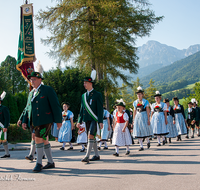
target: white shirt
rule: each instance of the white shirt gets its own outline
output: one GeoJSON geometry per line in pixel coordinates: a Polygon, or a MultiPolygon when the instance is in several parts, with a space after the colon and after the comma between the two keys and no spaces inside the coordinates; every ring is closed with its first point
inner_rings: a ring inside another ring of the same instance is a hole
{"type": "Polygon", "coordinates": [[[42,84],[40,84],[37,88],[33,88],[34,94],[33,92],[33,96],[31,102],[34,100],[35,96],[38,91],[38,90],[42,84]]]}
{"type": "Polygon", "coordinates": [[[87,95],[89,95],[89,94],[93,89],[92,87],[92,90],[88,91],[87,90],[87,95]]]}

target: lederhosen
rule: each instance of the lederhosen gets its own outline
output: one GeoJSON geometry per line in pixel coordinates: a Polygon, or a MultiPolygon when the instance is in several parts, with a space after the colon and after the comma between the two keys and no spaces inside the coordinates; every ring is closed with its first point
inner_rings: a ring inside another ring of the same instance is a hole
{"type": "Polygon", "coordinates": [[[187,121],[187,126],[193,128],[195,128],[195,124],[192,124],[193,118],[191,116],[192,111],[195,111],[193,109],[193,107],[191,112],[188,112],[188,116],[190,116],[190,120],[188,117],[187,119],[186,123],[187,121]]]}

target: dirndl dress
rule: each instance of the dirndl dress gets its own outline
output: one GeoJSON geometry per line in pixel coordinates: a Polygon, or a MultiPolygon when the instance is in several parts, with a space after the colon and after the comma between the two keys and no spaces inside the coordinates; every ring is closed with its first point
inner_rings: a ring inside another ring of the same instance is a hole
{"type": "Polygon", "coordinates": [[[125,132],[122,132],[123,129],[125,125],[125,122],[129,120],[127,113],[123,113],[120,117],[118,114],[118,112],[116,112],[115,119],[116,123],[117,122],[115,126],[114,132],[112,140],[112,144],[116,146],[128,146],[132,144],[132,141],[130,133],[127,127],[126,126],[125,132]]]}
{"type": "Polygon", "coordinates": [[[136,113],[134,121],[133,136],[135,138],[142,138],[149,137],[153,135],[153,133],[151,125],[148,125],[148,118],[147,114],[146,107],[149,106],[149,102],[143,98],[142,103],[143,104],[139,103],[139,100],[134,101],[133,105],[136,110],[136,113]]]}
{"type": "Polygon", "coordinates": [[[101,141],[107,141],[108,139],[109,134],[108,127],[108,122],[107,118],[109,118],[110,114],[107,110],[104,109],[103,122],[103,128],[101,130],[101,141]]]}
{"type": "Polygon", "coordinates": [[[62,125],[59,132],[58,138],[58,142],[70,142],[72,138],[72,134],[71,123],[70,119],[74,117],[72,116],[74,116],[72,112],[68,110],[67,113],[63,112],[62,111],[63,120],[62,125]]]}
{"type": "Polygon", "coordinates": [[[163,136],[169,134],[169,130],[167,124],[166,126],[164,112],[165,111],[167,110],[167,105],[165,103],[161,102],[158,106],[156,103],[152,104],[151,111],[154,112],[154,113],[151,120],[151,125],[153,129],[153,134],[156,136],[161,136],[161,135],[163,136]]]}
{"type": "Polygon", "coordinates": [[[51,135],[56,138],[58,138],[59,132],[60,129],[57,129],[57,124],[55,123],[53,123],[51,129],[51,135]]]}
{"type": "Polygon", "coordinates": [[[178,135],[182,135],[187,134],[187,129],[185,121],[183,116],[184,110],[181,109],[184,109],[180,107],[182,106],[178,105],[178,107],[174,107],[176,106],[172,107],[174,108],[175,118],[175,125],[177,129],[178,135]]]}
{"type": "Polygon", "coordinates": [[[86,144],[87,142],[87,136],[86,129],[84,121],[80,126],[80,131],[84,130],[85,129],[84,133],[83,131],[80,135],[78,135],[77,139],[77,143],[80,144],[86,144]]]}

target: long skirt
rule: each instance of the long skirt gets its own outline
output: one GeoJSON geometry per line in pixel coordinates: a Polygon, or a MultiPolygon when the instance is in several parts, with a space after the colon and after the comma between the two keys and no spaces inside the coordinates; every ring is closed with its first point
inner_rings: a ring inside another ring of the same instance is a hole
{"type": "Polygon", "coordinates": [[[175,125],[177,129],[178,133],[178,135],[182,135],[187,134],[187,130],[184,118],[182,114],[183,113],[179,113],[175,114],[175,125]]]}
{"type": "Polygon", "coordinates": [[[105,120],[103,120],[103,128],[101,130],[101,140],[103,141],[107,141],[109,133],[108,128],[108,123],[107,119],[105,120]]]}
{"type": "Polygon", "coordinates": [[[156,136],[165,135],[169,134],[169,131],[167,125],[165,123],[165,119],[164,112],[154,112],[153,117],[152,115],[151,125],[153,129],[153,134],[156,136]]]}
{"type": "Polygon", "coordinates": [[[60,129],[58,139],[59,142],[70,142],[72,138],[72,137],[71,121],[70,120],[66,120],[68,121],[63,121],[62,126],[60,129]]]}
{"type": "Polygon", "coordinates": [[[134,123],[133,136],[135,138],[142,138],[149,137],[153,135],[153,133],[151,125],[148,125],[148,121],[147,112],[145,111],[143,112],[137,112],[137,113],[135,117],[134,123]]]}
{"type": "Polygon", "coordinates": [[[124,127],[125,123],[117,123],[115,127],[112,140],[112,144],[116,146],[127,146],[132,144],[132,141],[130,133],[127,127],[126,126],[125,132],[122,132],[122,130],[124,127]]]}
{"type": "Polygon", "coordinates": [[[167,125],[169,130],[169,134],[165,137],[171,138],[174,138],[178,136],[178,132],[176,127],[177,126],[173,124],[173,118],[170,114],[169,116],[167,116],[168,125],[167,125]]]}
{"type": "Polygon", "coordinates": [[[59,129],[57,129],[57,125],[58,124],[54,123],[52,125],[51,131],[51,135],[56,138],[58,138],[59,133],[59,129]]]}
{"type": "Polygon", "coordinates": [[[77,143],[80,144],[86,144],[87,142],[87,134],[84,130],[84,132],[79,135],[78,134],[77,143]]]}

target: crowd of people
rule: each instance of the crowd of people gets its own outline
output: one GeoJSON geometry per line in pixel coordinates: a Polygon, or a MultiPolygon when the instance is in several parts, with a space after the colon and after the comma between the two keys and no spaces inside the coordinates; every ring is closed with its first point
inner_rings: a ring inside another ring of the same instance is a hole
{"type": "MultiPolygon", "coordinates": [[[[94,90],[93,85],[94,80],[91,76],[84,79],[84,86],[87,92],[82,95],[80,113],[76,125],[74,123],[74,115],[70,110],[70,102],[62,102],[62,111],[55,91],[50,87],[42,84],[42,76],[39,72],[34,72],[28,76],[32,84],[33,89],[29,94],[26,107],[20,117],[18,123],[25,130],[29,127],[32,133],[32,138],[29,156],[24,157],[28,160],[33,160],[35,152],[37,152],[37,161],[33,172],[39,172],[43,169],[55,168],[55,164],[52,156],[50,144],[48,140],[48,135],[51,129],[51,133],[57,141],[63,144],[60,150],[65,151],[66,143],[70,143],[68,150],[73,150],[72,142],[81,145],[81,152],[86,152],[85,156],[81,161],[87,163],[94,161],[100,160],[99,150],[104,146],[104,150],[108,149],[107,141],[109,140],[115,148],[114,156],[119,157],[119,147],[126,147],[125,155],[130,155],[130,146],[136,142],[140,145],[139,152],[144,150],[143,144],[146,138],[148,150],[151,146],[150,140],[153,138],[157,139],[157,146],[161,146],[171,142],[171,138],[177,138],[176,141],[181,141],[181,135],[187,135],[184,137],[189,138],[190,127],[192,133],[191,138],[194,138],[195,126],[197,131],[197,136],[199,136],[199,130],[200,110],[197,106],[197,102],[194,98],[188,104],[188,108],[184,110],[183,106],[179,104],[179,99],[176,97],[173,98],[174,106],[171,106],[169,99],[165,99],[161,102],[162,96],[159,91],[155,91],[155,103],[151,104],[144,98],[144,92],[141,86],[137,88],[137,99],[133,103],[133,109],[128,110],[123,99],[116,100],[115,108],[113,112],[109,113],[103,105],[103,99],[101,93],[94,90]],[[43,168],[42,160],[46,156],[48,160],[47,164],[43,168]],[[95,154],[90,160],[90,155],[93,148],[95,154]],[[79,135],[75,138],[75,127],[76,127],[79,135]]],[[[8,147],[7,136],[7,129],[9,125],[9,112],[6,107],[1,105],[3,99],[1,96],[0,103],[0,116],[1,142],[3,142],[6,154],[0,158],[10,158],[8,147]]]]}

